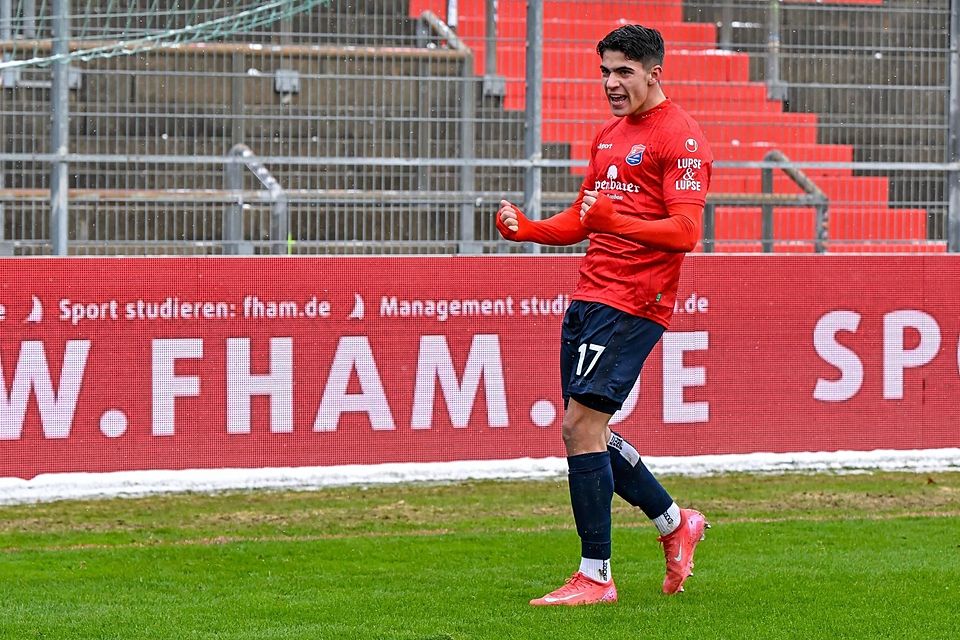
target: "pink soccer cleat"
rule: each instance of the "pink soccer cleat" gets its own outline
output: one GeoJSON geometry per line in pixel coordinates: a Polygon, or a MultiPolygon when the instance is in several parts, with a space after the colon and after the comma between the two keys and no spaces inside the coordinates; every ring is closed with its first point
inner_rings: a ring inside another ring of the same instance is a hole
{"type": "Polygon", "coordinates": [[[668,535],[659,537],[658,541],[662,543],[666,562],[666,573],[663,584],[662,589],[665,594],[673,594],[684,591],[683,586],[685,581],[692,573],[695,549],[698,543],[704,539],[704,530],[710,526],[700,512],[693,510],[681,509],[681,524],[677,529],[668,535]]]}
{"type": "Polygon", "coordinates": [[[578,571],[562,586],[540,598],[531,600],[529,605],[538,606],[555,606],[559,605],[568,606],[607,603],[614,603],[618,599],[616,587],[612,580],[607,583],[600,583],[590,578],[578,571]]]}

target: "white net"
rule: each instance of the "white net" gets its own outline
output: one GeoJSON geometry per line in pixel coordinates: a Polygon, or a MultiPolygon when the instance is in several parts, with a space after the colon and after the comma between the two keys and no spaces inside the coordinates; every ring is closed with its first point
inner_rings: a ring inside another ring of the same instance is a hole
{"type": "Polygon", "coordinates": [[[330,0],[236,0],[225,2],[218,0],[98,0],[50,2],[43,0],[0,0],[0,68],[45,66],[61,60],[84,60],[130,54],[150,49],[190,43],[222,40],[241,33],[247,33],[324,4],[330,0]],[[54,40],[58,37],[68,40],[66,52],[55,53],[54,40]],[[56,28],[58,19],[60,25],[70,25],[57,34],[56,28]]]}

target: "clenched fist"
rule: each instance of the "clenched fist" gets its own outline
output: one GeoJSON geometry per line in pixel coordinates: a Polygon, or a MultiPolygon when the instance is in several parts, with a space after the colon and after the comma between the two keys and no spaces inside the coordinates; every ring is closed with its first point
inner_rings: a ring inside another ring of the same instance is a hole
{"type": "Polygon", "coordinates": [[[502,225],[507,228],[510,232],[515,233],[519,230],[520,224],[520,217],[524,215],[511,203],[505,200],[501,200],[499,209],[497,214],[498,222],[498,226],[502,225]]]}
{"type": "Polygon", "coordinates": [[[582,220],[587,212],[593,205],[598,200],[599,193],[596,191],[585,190],[582,202],[580,215],[582,220]]]}

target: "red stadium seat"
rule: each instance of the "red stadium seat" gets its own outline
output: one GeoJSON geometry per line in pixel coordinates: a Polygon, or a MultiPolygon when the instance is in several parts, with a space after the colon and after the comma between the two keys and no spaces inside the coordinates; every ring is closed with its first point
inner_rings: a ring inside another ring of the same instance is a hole
{"type": "MultiPolygon", "coordinates": [[[[817,144],[817,114],[784,113],[781,102],[768,99],[766,85],[750,80],[749,55],[717,50],[715,25],[682,22],[682,0],[641,0],[625,4],[547,0],[544,5],[543,100],[543,142],[569,144],[572,159],[588,159],[590,143],[599,123],[611,117],[602,94],[595,43],[613,28],[633,21],[660,28],[667,45],[663,83],[665,93],[692,114],[702,126],[718,161],[759,161],[774,148],[796,162],[851,162],[854,150],[848,145],[817,144]]],[[[887,178],[854,176],[849,169],[804,169],[830,199],[829,250],[918,250],[913,242],[926,239],[926,212],[921,209],[890,209],[887,178]]],[[[507,93],[502,104],[506,110],[524,110],[526,7],[525,0],[498,1],[497,73],[507,78],[507,93]]],[[[760,251],[760,208],[717,207],[715,223],[718,251],[760,251]]],[[[813,251],[814,217],[812,208],[780,208],[775,213],[774,251],[798,252],[813,251]]],[[[486,0],[461,0],[459,7],[459,34],[473,51],[477,74],[484,73],[486,0]]],[[[711,187],[713,193],[761,193],[761,175],[758,169],[717,168],[711,187]]],[[[781,172],[774,172],[774,193],[800,194],[800,188],[781,172]]],[[[444,16],[446,0],[412,0],[413,15],[427,9],[444,16]]],[[[785,0],[789,2],[880,5],[883,0],[785,0]]],[[[584,168],[574,168],[572,173],[583,173],[584,168]]]]}

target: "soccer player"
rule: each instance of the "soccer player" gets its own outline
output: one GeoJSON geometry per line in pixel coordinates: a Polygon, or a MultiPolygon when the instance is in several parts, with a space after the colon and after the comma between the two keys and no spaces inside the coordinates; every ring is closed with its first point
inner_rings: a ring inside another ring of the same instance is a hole
{"type": "Polygon", "coordinates": [[[713,156],[698,124],[664,94],[660,84],[665,43],[657,30],[638,25],[625,25],[611,32],[597,44],[604,91],[614,117],[602,126],[592,142],[589,169],[573,206],[543,221],[530,221],[513,203],[501,201],[495,224],[505,240],[567,246],[590,239],[579,269],[579,281],[563,321],[560,371],[565,410],[561,429],[568,462],[568,481],[574,519],[581,542],[580,567],[563,586],[529,603],[533,605],[573,605],[615,602],[618,594],[611,574],[611,503],[614,492],[644,512],[658,529],[666,561],[666,575],[661,589],[668,594],[680,593],[693,568],[694,552],[708,525],[700,512],[679,507],[643,463],[636,448],[608,427],[609,419],[620,408],[639,377],[643,363],[668,326],[674,309],[680,269],[686,252],[693,250],[698,242],[713,156]]]}

